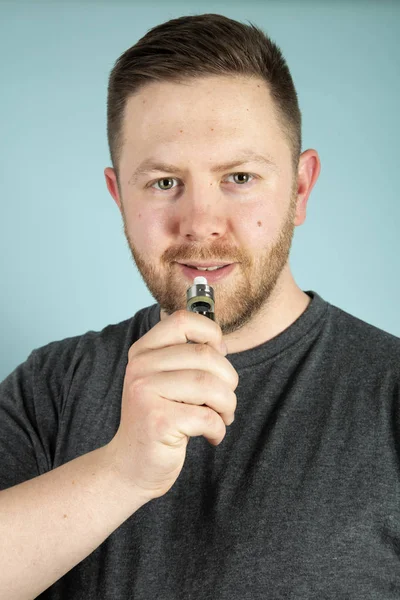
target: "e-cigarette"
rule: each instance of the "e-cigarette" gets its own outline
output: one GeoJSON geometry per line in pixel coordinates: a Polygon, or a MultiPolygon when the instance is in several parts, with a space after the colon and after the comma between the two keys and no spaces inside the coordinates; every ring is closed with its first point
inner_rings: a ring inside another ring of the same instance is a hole
{"type": "Polygon", "coordinates": [[[187,299],[187,310],[201,314],[215,321],[215,311],[214,290],[207,282],[207,278],[200,276],[195,278],[193,284],[188,288],[186,293],[187,299]]]}

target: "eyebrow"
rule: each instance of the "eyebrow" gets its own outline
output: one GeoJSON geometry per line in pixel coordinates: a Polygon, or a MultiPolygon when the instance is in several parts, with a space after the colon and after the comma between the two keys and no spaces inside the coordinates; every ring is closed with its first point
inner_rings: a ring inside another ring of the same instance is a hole
{"type": "MultiPolygon", "coordinates": [[[[244,150],[236,160],[227,163],[216,165],[211,168],[211,173],[216,173],[229,170],[250,162],[254,162],[266,166],[271,170],[278,171],[278,168],[274,161],[269,156],[265,156],[258,154],[251,150],[244,150]]],[[[130,186],[136,184],[139,178],[144,175],[159,171],[170,173],[175,173],[182,174],[183,170],[179,167],[168,163],[158,161],[152,158],[144,160],[137,168],[132,175],[129,181],[130,186]]]]}

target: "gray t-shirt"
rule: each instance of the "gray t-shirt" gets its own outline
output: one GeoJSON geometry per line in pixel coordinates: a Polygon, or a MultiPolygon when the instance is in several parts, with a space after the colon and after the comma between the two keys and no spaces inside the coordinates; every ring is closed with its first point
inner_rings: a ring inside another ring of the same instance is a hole
{"type": "MultiPolygon", "coordinates": [[[[38,597],[47,600],[245,600],[314,599],[385,600],[400,599],[400,339],[364,322],[323,300],[316,292],[307,291],[312,300],[303,314],[280,335],[256,347],[227,357],[239,374],[235,420],[219,447],[213,447],[202,437],[190,438],[184,468],[170,492],[144,505],[104,541],[94,552],[38,597]]],[[[109,442],[119,425],[123,381],[129,347],[159,321],[160,309],[157,304],[140,310],[133,318],[101,330],[54,342],[33,351],[28,358],[0,384],[0,490],[36,476],[109,442]]]]}

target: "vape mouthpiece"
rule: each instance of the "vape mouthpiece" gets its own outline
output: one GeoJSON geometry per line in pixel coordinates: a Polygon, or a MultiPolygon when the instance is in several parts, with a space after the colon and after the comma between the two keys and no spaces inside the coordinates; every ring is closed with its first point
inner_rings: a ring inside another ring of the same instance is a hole
{"type": "Polygon", "coordinates": [[[194,285],[200,284],[204,284],[207,285],[207,279],[203,276],[197,276],[199,277],[195,277],[194,281],[194,285]]]}

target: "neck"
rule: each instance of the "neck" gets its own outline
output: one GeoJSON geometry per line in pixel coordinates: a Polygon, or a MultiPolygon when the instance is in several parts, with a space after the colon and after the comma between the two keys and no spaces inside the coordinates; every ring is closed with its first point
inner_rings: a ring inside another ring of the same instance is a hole
{"type": "Polygon", "coordinates": [[[288,262],[281,274],[275,287],[266,304],[251,322],[236,332],[226,335],[223,339],[227,346],[229,354],[240,352],[253,348],[266,342],[278,335],[296,321],[305,310],[310,302],[310,297],[301,290],[294,281],[288,262]]]}

